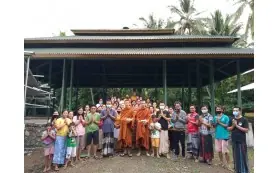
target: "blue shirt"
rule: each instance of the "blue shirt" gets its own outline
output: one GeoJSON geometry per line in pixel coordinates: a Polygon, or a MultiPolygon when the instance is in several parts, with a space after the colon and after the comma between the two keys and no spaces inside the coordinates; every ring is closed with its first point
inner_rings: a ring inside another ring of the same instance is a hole
{"type": "MultiPolygon", "coordinates": [[[[103,120],[103,122],[102,129],[103,133],[107,133],[114,132],[114,121],[109,117],[107,117],[107,118],[103,120]]],[[[116,111],[112,109],[110,109],[110,113],[108,113],[114,117],[116,117],[116,111]]],[[[101,117],[105,117],[107,114],[107,110],[102,110],[101,115],[101,117]]]]}
{"type": "MultiPolygon", "coordinates": [[[[217,123],[217,115],[215,115],[213,120],[213,124],[215,124],[216,125],[215,130],[215,139],[226,140],[230,139],[229,138],[229,130],[228,132],[227,127],[223,127],[223,126],[217,123]]],[[[223,125],[224,124],[228,126],[229,124],[230,119],[229,118],[227,115],[223,114],[222,115],[220,119],[220,121],[223,125]]]]}

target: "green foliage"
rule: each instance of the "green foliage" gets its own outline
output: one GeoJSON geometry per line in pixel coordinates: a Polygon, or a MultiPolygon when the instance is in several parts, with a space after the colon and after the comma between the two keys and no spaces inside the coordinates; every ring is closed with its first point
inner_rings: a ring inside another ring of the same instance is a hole
{"type": "Polygon", "coordinates": [[[204,19],[199,17],[200,14],[204,12],[198,12],[194,6],[194,0],[179,0],[179,5],[178,7],[174,5],[169,6],[170,11],[181,19],[178,19],[180,20],[175,22],[179,25],[178,33],[183,35],[184,34],[192,35],[199,34],[205,34],[206,32],[205,24],[204,19]]]}
{"type": "Polygon", "coordinates": [[[224,17],[221,12],[220,10],[216,10],[212,15],[211,13],[211,18],[209,18],[207,23],[209,30],[209,34],[212,35],[231,36],[238,36],[239,32],[242,27],[242,24],[239,24],[232,21],[232,15],[227,15],[224,17]]]}

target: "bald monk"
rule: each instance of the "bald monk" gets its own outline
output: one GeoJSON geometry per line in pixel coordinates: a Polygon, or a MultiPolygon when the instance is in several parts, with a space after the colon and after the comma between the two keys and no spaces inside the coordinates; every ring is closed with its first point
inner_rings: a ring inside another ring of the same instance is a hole
{"type": "Polygon", "coordinates": [[[123,150],[124,148],[124,153],[121,154],[122,157],[127,154],[128,154],[129,157],[132,157],[131,151],[132,143],[132,127],[134,119],[134,113],[129,100],[125,100],[124,105],[125,103],[125,108],[121,111],[120,126],[120,130],[118,140],[119,145],[123,150]]]}
{"type": "Polygon", "coordinates": [[[149,156],[150,156],[148,152],[149,148],[149,141],[150,134],[149,125],[151,122],[151,115],[150,110],[146,107],[146,103],[145,101],[141,101],[140,107],[137,111],[135,116],[136,120],[136,143],[139,148],[139,150],[137,156],[140,156],[141,154],[141,147],[143,147],[146,151],[146,155],[149,156]]]}

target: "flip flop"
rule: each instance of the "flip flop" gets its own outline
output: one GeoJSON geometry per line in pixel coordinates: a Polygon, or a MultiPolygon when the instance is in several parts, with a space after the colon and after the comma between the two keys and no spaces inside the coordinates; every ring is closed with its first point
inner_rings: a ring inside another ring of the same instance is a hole
{"type": "Polygon", "coordinates": [[[126,154],[127,153],[122,153],[118,156],[124,157],[126,154]]]}
{"type": "Polygon", "coordinates": [[[97,160],[99,159],[99,157],[95,155],[95,156],[92,157],[97,160]]]}

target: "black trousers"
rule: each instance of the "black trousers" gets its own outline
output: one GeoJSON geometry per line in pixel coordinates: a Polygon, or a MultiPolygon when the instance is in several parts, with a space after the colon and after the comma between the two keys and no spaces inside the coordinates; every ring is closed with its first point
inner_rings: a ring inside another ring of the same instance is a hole
{"type": "Polygon", "coordinates": [[[179,142],[180,142],[182,150],[182,156],[185,157],[185,132],[183,131],[173,131],[172,133],[173,147],[174,151],[175,149],[175,155],[179,155],[180,151],[179,146],[179,142]]]}

